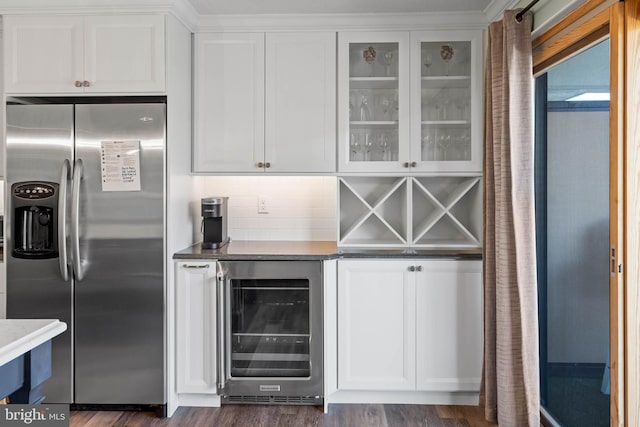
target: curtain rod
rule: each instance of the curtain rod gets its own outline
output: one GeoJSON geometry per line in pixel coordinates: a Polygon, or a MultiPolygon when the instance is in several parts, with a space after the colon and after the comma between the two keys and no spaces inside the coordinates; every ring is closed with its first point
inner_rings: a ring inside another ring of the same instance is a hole
{"type": "Polygon", "coordinates": [[[539,0],[533,0],[523,9],[519,12],[517,13],[515,17],[516,21],[521,22],[525,13],[533,7],[539,0]]]}

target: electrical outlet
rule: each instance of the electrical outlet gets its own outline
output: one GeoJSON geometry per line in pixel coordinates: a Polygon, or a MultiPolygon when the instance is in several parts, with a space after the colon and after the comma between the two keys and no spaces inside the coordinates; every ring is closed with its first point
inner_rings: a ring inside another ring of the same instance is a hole
{"type": "Polygon", "coordinates": [[[267,197],[263,196],[259,196],[258,199],[258,213],[261,214],[267,214],[269,213],[268,208],[267,197]]]}

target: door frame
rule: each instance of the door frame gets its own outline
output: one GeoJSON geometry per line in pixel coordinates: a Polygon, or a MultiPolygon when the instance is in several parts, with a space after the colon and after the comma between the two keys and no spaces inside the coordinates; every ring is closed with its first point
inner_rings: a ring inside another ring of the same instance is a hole
{"type": "Polygon", "coordinates": [[[540,75],[556,64],[585,50],[606,38],[610,39],[610,127],[609,131],[610,155],[609,201],[610,219],[610,307],[610,426],[639,425],[640,411],[640,396],[637,390],[628,387],[640,383],[640,370],[638,364],[640,357],[640,295],[636,285],[633,293],[629,291],[629,284],[637,284],[640,276],[639,244],[640,240],[640,226],[627,218],[640,218],[640,202],[635,196],[640,188],[640,178],[629,172],[640,170],[640,148],[637,143],[630,147],[625,141],[637,141],[640,137],[640,107],[632,104],[629,89],[640,92],[640,76],[635,76],[632,70],[633,60],[640,61],[640,36],[632,33],[640,29],[640,0],[589,0],[532,41],[534,76],[540,75]]]}

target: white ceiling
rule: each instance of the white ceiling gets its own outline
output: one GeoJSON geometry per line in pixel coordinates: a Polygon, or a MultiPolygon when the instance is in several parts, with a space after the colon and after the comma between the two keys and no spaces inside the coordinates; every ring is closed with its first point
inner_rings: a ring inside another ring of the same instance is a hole
{"type": "Polygon", "coordinates": [[[294,14],[317,13],[411,13],[420,12],[481,12],[485,10],[492,0],[188,0],[199,14],[205,15],[266,14],[294,14]]]}

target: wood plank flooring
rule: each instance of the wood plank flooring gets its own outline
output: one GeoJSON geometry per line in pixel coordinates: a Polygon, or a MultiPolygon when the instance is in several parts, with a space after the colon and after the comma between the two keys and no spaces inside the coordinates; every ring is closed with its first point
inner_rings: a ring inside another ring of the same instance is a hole
{"type": "Polygon", "coordinates": [[[157,418],[153,413],[108,411],[71,411],[70,427],[225,427],[229,426],[246,427],[300,427],[315,426],[348,427],[480,427],[498,426],[484,420],[484,412],[482,408],[473,406],[388,405],[349,405],[335,404],[330,406],[329,414],[324,414],[321,407],[302,406],[225,405],[220,408],[200,408],[180,407],[171,418],[157,418]]]}

